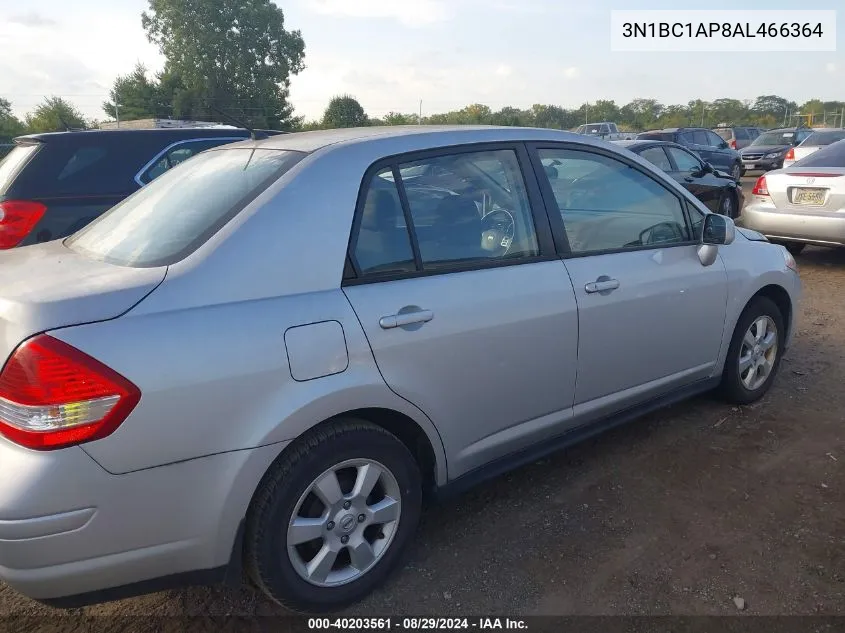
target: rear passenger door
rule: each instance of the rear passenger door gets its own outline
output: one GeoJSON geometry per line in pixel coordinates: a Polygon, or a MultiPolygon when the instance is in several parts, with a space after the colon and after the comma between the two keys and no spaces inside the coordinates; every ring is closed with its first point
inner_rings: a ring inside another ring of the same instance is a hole
{"type": "Polygon", "coordinates": [[[571,416],[577,359],[578,321],[576,300],[564,266],[556,255],[547,218],[524,146],[507,144],[404,155],[372,166],[364,178],[350,244],[351,271],[343,287],[369,340],[377,364],[389,388],[427,413],[439,430],[447,452],[450,477],[456,477],[483,464],[559,434],[571,416]]]}
{"type": "Polygon", "coordinates": [[[588,422],[708,378],[716,370],[726,313],[727,287],[725,266],[719,257],[712,266],[702,266],[697,254],[697,239],[703,217],[682,196],[636,165],[613,153],[578,146],[536,145],[533,156],[543,189],[553,228],[564,246],[566,267],[572,280],[578,305],[579,327],[578,368],[574,413],[577,422],[588,422]]]}

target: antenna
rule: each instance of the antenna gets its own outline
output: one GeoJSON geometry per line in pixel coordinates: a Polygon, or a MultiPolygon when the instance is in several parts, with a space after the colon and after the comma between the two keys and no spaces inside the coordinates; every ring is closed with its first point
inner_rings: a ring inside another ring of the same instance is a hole
{"type": "Polygon", "coordinates": [[[221,109],[210,103],[209,102],[209,107],[216,112],[229,121],[242,128],[248,131],[252,140],[260,140],[268,138],[266,134],[258,132],[240,120],[228,114],[221,109]]]}

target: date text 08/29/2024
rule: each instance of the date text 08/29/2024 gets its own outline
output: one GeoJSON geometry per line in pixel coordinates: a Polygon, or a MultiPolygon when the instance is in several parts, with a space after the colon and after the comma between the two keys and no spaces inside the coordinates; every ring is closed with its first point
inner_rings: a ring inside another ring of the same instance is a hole
{"type": "Polygon", "coordinates": [[[392,617],[364,618],[308,618],[308,630],[327,630],[350,631],[377,630],[416,630],[435,631],[458,630],[528,630],[528,625],[524,619],[514,618],[489,617],[467,618],[407,617],[392,617]]]}

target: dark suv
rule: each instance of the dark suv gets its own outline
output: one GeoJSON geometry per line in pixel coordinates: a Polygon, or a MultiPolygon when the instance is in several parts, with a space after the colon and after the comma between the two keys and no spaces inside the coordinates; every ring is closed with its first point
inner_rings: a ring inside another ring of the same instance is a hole
{"type": "Polygon", "coordinates": [[[813,129],[803,127],[799,128],[791,127],[770,130],[761,134],[748,146],[741,151],[741,156],[745,170],[757,170],[768,171],[782,168],[788,150],[802,142],[813,133],[813,129]]]}
{"type": "Polygon", "coordinates": [[[14,149],[0,161],[0,249],[6,249],[59,239],[77,231],[139,188],[177,164],[206,149],[248,138],[251,133],[244,129],[218,127],[135,130],[99,130],[28,135],[16,138],[14,149]]]}
{"type": "Polygon", "coordinates": [[[661,130],[654,130],[642,133],[637,136],[637,140],[656,140],[671,141],[689,148],[697,154],[705,161],[719,170],[729,174],[738,181],[743,173],[742,163],[739,152],[731,148],[726,141],[714,132],[705,128],[669,128],[661,130]]]}

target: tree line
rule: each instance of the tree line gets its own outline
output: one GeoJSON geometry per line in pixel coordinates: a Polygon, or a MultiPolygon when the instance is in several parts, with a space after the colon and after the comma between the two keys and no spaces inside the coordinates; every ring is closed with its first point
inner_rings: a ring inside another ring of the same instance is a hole
{"type": "MultiPolygon", "coordinates": [[[[290,131],[368,125],[439,124],[485,124],[570,129],[587,122],[614,121],[625,131],[681,126],[754,125],[769,128],[800,121],[794,115],[816,115],[816,123],[824,122],[826,114],[842,112],[845,102],[813,100],[800,104],[778,95],[762,95],[753,100],[724,98],[709,102],[694,100],[685,104],[665,105],[653,99],[639,98],[621,106],[610,100],[599,100],[573,109],[550,104],[536,104],[528,108],[506,107],[496,110],[477,102],[457,110],[423,116],[393,111],[379,118],[368,115],[354,96],[340,95],[331,100],[321,118],[309,121],[295,115],[289,96],[290,78],[304,69],[305,43],[299,30],[286,30],[283,11],[270,0],[240,0],[236,3],[213,0],[148,0],[148,10],[141,14],[141,25],[149,41],[157,45],[165,60],[162,71],[152,74],[140,63],[124,75],[117,77],[102,110],[109,119],[129,120],[151,118],[226,122],[239,121],[251,127],[290,131]]],[[[14,116],[10,102],[0,98],[0,145],[21,134],[96,127],[97,121],[87,121],[73,103],[60,97],[49,97],[21,120],[14,116]]],[[[838,118],[829,122],[843,125],[838,118]]]]}

